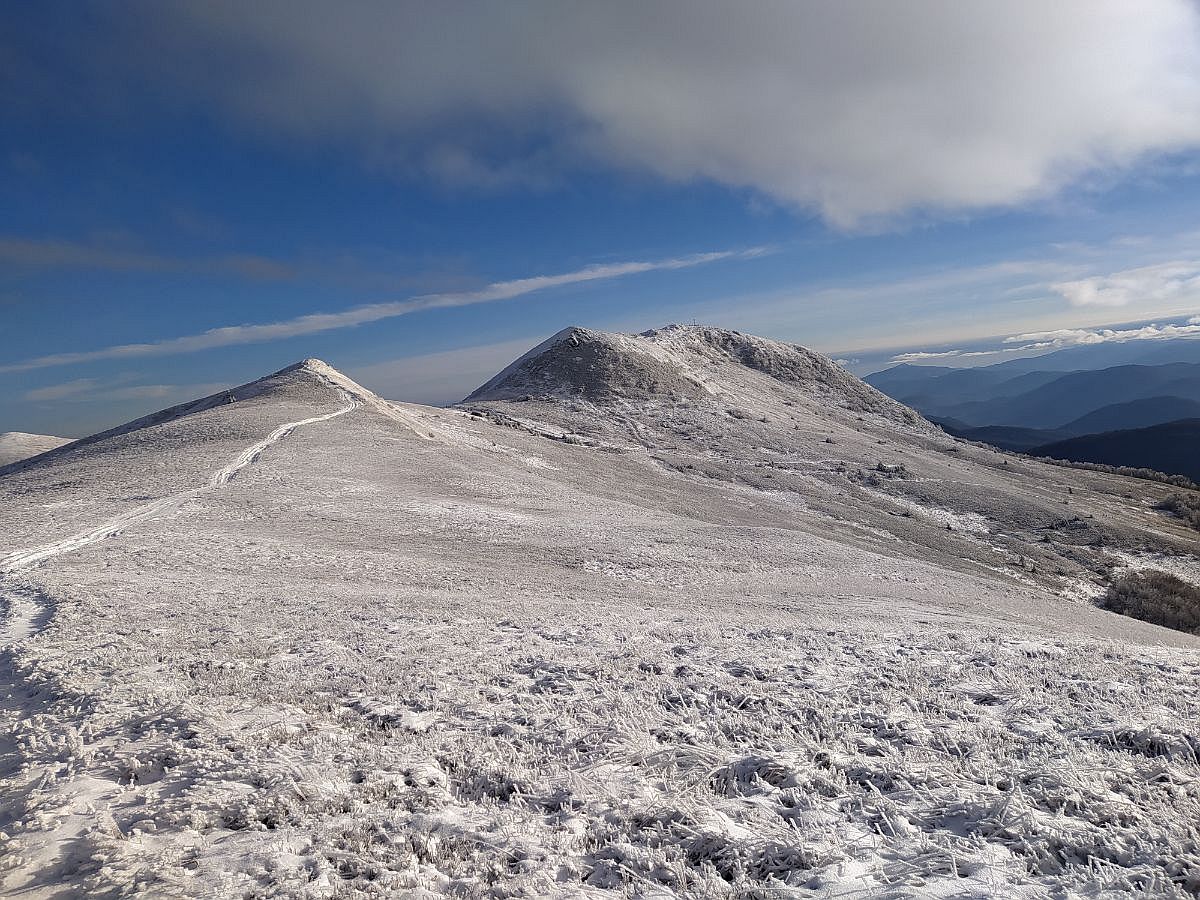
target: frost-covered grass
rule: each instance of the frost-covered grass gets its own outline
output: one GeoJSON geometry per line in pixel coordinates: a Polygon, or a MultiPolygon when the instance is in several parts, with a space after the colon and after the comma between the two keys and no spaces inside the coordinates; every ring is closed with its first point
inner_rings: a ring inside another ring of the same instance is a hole
{"type": "MultiPolygon", "coordinates": [[[[1200,765],[1200,663],[1066,642],[1023,641],[970,632],[933,635],[691,624],[643,616],[639,620],[558,626],[501,620],[475,629],[406,621],[352,649],[315,638],[273,659],[201,664],[186,657],[165,662],[173,701],[161,707],[148,695],[136,711],[116,711],[117,689],[85,710],[67,698],[56,701],[27,741],[52,784],[77,768],[105,780],[113,821],[78,839],[76,882],[99,894],[135,882],[150,891],[231,895],[380,896],[423,888],[464,896],[546,895],[584,889],[705,896],[872,896],[888,889],[925,895],[1023,896],[1055,891],[1140,891],[1149,896],[1183,896],[1200,890],[1200,765]]],[[[19,865],[24,836],[15,832],[4,865],[19,865]]],[[[55,808],[52,790],[39,819],[51,823],[69,807],[55,808]]]]}

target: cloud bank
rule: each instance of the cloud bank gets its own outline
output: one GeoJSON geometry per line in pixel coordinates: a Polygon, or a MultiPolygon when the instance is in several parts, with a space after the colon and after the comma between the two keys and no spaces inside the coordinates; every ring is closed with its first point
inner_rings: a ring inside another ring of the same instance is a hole
{"type": "Polygon", "coordinates": [[[1097,329],[1062,329],[1013,335],[1004,339],[1004,343],[1022,345],[1014,348],[1012,352],[1047,349],[1058,349],[1064,347],[1139,340],[1157,340],[1200,335],[1200,317],[1194,317],[1185,325],[1171,324],[1160,325],[1154,323],[1136,328],[1118,329],[1101,328],[1097,329]]]}
{"type": "Polygon", "coordinates": [[[955,359],[990,356],[1005,351],[999,350],[969,351],[958,349],[943,351],[916,351],[897,354],[892,357],[890,361],[899,363],[910,362],[917,362],[934,359],[955,359]]]}
{"type": "MultiPolygon", "coordinates": [[[[578,4],[546,0],[500,3],[359,2],[331,7],[317,0],[263,0],[259,2],[144,0],[140,3],[94,5],[90,59],[72,59],[71,85],[56,82],[27,57],[17,70],[36,104],[66,93],[73,108],[116,101],[130,86],[161,94],[164,104],[201,109],[269,140],[352,149],[378,168],[479,185],[541,185],[580,167],[631,170],[678,182],[704,178],[815,211],[836,226],[851,227],[916,211],[937,214],[1011,206],[1053,194],[1068,185],[1130,166],[1152,155],[1194,150],[1200,143],[1200,8],[1188,0],[1012,0],[1001,4],[941,0],[732,4],[719,0],[672,0],[578,4]]],[[[60,51],[81,56],[75,43],[60,51]]]]}
{"type": "Polygon", "coordinates": [[[654,261],[639,261],[592,265],[571,272],[496,282],[476,291],[430,294],[397,301],[358,306],[340,312],[311,314],[273,323],[226,326],[199,333],[155,342],[117,345],[90,351],[54,354],[0,366],[0,372],[19,372],[56,366],[106,360],[164,356],[228,346],[263,342],[312,334],[369,323],[431,309],[467,306],[510,299],[562,286],[613,279],[646,272],[679,270],[724,260],[756,258],[770,252],[766,247],[737,251],[719,251],[654,261]]]}
{"type": "Polygon", "coordinates": [[[1045,352],[1077,346],[1200,337],[1200,316],[1194,316],[1181,323],[1151,323],[1134,327],[1102,328],[1069,328],[1014,334],[1003,338],[998,346],[975,350],[955,349],[931,351],[920,350],[901,353],[892,356],[889,361],[895,363],[924,363],[935,360],[951,360],[1028,353],[1039,355],[1045,352]]]}

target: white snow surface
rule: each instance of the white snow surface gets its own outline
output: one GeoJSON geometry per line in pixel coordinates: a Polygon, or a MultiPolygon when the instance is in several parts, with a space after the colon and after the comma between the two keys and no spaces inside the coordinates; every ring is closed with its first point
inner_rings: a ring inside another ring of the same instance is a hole
{"type": "Polygon", "coordinates": [[[48,435],[19,432],[5,432],[0,434],[0,467],[35,456],[69,443],[69,439],[48,435]]]}
{"type": "Polygon", "coordinates": [[[0,663],[0,893],[9,896],[285,897],[508,896],[771,897],[1188,897],[1200,892],[1200,640],[1105,612],[1078,598],[1126,555],[1188,571],[1195,537],[1147,507],[1169,487],[1022,461],[957,442],[889,407],[854,409],[869,395],[835,381],[812,387],[755,348],[744,376],[720,355],[744,337],[670,329],[651,379],[694,378],[699,390],[685,396],[589,396],[584,390],[447,411],[385,401],[314,359],[248,386],[142,421],[0,475],[0,594],[6,614],[0,663]]]}

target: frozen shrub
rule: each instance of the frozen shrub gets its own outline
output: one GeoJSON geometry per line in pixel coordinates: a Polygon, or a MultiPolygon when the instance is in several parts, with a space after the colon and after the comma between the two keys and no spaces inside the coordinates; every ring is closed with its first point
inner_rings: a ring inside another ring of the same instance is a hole
{"type": "Polygon", "coordinates": [[[1028,457],[1046,464],[1067,468],[1094,471],[1157,482],[1187,489],[1200,490],[1199,486],[1186,476],[1163,473],[1152,469],[1139,467],[1115,466],[1101,463],[1081,462],[1055,459],[1048,457],[1028,457]]]}
{"type": "Polygon", "coordinates": [[[1200,589],[1168,573],[1157,571],[1140,571],[1122,575],[1113,582],[1103,602],[1104,607],[1112,611],[1187,633],[1200,634],[1200,589]]]}
{"type": "Polygon", "coordinates": [[[1187,495],[1183,494],[1174,494],[1155,505],[1157,509],[1169,511],[1185,521],[1195,529],[1200,530],[1200,495],[1196,494],[1187,495]]]}
{"type": "Polygon", "coordinates": [[[872,470],[857,469],[849,476],[852,480],[868,487],[879,487],[887,480],[903,480],[911,478],[912,474],[904,464],[887,464],[880,461],[872,470]]]}

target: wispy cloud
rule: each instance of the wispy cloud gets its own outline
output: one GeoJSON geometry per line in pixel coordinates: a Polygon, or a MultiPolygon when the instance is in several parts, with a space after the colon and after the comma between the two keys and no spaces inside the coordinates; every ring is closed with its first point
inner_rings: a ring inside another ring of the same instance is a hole
{"type": "Polygon", "coordinates": [[[1121,307],[1129,305],[1194,300],[1200,302],[1200,261],[1174,261],[1124,270],[1110,274],[1056,283],[1050,286],[1073,306],[1121,307]]]}
{"type": "Polygon", "coordinates": [[[118,375],[110,379],[81,378],[30,390],[23,395],[26,400],[39,403],[56,402],[67,402],[74,403],[100,401],[108,402],[119,401],[185,399],[209,395],[229,386],[223,383],[163,384],[128,384],[134,375],[118,375]]]}
{"type": "Polygon", "coordinates": [[[125,272],[156,272],[175,273],[202,272],[237,276],[257,280],[286,280],[297,276],[298,270],[289,263],[252,254],[232,254],[194,259],[164,255],[132,248],[58,239],[36,239],[0,236],[0,262],[13,267],[62,269],[73,268],[125,272]]]}
{"type": "Polygon", "coordinates": [[[340,312],[311,314],[273,323],[219,327],[200,333],[155,342],[117,345],[90,351],[54,354],[0,366],[0,372],[26,371],[40,368],[105,360],[163,356],[235,345],[265,342],[351,327],[431,309],[467,306],[510,299],[567,285],[606,280],[654,271],[680,270],[724,260],[751,259],[770,253],[770,249],[760,247],[737,251],[719,251],[653,261],[638,261],[593,265],[570,272],[497,282],[475,291],[429,294],[396,301],[358,306],[340,312]]]}
{"type": "MultiPolygon", "coordinates": [[[[95,240],[71,240],[56,238],[34,238],[14,235],[0,236],[0,265],[16,270],[78,270],[153,275],[194,275],[259,282],[320,281],[357,290],[425,290],[473,287],[476,283],[459,271],[456,259],[404,255],[385,248],[361,248],[355,253],[324,254],[317,257],[300,256],[284,259],[247,252],[228,252],[212,255],[176,255],[148,250],[137,236],[124,233],[95,240]]],[[[183,231],[198,233],[208,241],[213,235],[200,233],[204,227],[219,235],[220,224],[177,212],[175,220],[183,231]]]]}
{"type": "Polygon", "coordinates": [[[82,378],[29,390],[24,395],[24,399],[35,402],[61,401],[81,397],[95,392],[99,385],[95,379],[87,378],[82,378]]]}

